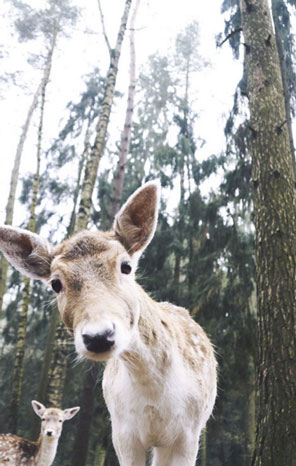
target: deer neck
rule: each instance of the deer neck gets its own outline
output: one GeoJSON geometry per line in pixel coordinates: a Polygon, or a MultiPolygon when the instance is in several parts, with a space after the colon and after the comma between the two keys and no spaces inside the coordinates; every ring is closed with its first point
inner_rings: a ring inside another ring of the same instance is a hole
{"type": "Polygon", "coordinates": [[[151,298],[143,289],[139,287],[139,299],[140,311],[139,320],[137,326],[134,330],[132,338],[128,349],[122,353],[120,358],[124,363],[132,375],[137,378],[137,382],[145,384],[149,381],[154,380],[157,385],[159,377],[161,379],[166,371],[170,366],[171,344],[166,331],[164,327],[160,305],[151,298]]]}
{"type": "Polygon", "coordinates": [[[47,437],[39,437],[37,444],[38,446],[36,457],[34,465],[37,466],[48,466],[52,465],[53,462],[56,454],[58,443],[58,438],[54,438],[45,436],[47,437]]]}

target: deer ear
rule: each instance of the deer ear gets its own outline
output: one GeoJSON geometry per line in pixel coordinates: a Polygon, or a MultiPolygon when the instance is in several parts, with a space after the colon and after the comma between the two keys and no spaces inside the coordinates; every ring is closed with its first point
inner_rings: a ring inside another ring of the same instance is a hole
{"type": "Polygon", "coordinates": [[[136,252],[138,256],[147,246],[153,237],[157,223],[159,200],[159,184],[156,182],[148,182],[132,194],[116,216],[114,222],[113,228],[119,240],[127,250],[130,255],[134,255],[136,252]]]}
{"type": "Polygon", "coordinates": [[[46,409],[44,405],[35,400],[31,400],[32,406],[36,414],[40,417],[43,415],[46,409]]]}
{"type": "Polygon", "coordinates": [[[47,279],[50,275],[50,271],[51,257],[48,243],[37,234],[22,229],[9,226],[0,227],[0,250],[11,264],[24,275],[37,279],[47,279]]]}
{"type": "Polygon", "coordinates": [[[68,420],[72,418],[79,412],[80,408],[81,407],[72,407],[74,408],[65,409],[63,412],[64,416],[64,420],[68,420]]]}

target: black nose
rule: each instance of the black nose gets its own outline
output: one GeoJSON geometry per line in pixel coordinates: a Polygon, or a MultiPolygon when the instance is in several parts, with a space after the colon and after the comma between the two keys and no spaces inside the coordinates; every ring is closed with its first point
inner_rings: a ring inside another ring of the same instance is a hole
{"type": "Polygon", "coordinates": [[[110,349],[114,344],[114,330],[108,330],[101,334],[90,335],[88,334],[83,334],[82,336],[84,344],[88,351],[95,353],[100,353],[105,352],[110,350],[110,349]]]}

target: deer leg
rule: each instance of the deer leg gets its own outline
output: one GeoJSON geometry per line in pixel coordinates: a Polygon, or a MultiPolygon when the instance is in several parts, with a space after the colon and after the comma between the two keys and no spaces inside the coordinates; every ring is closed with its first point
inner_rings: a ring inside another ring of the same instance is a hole
{"type": "Polygon", "coordinates": [[[140,442],[132,436],[122,435],[113,435],[113,443],[117,456],[119,460],[120,466],[145,466],[146,453],[144,448],[140,442]]]}
{"type": "Polygon", "coordinates": [[[166,447],[155,447],[153,450],[153,457],[152,466],[195,466],[198,449],[198,444],[199,434],[193,436],[189,434],[190,439],[187,439],[182,436],[182,440],[176,440],[173,445],[166,447]]]}

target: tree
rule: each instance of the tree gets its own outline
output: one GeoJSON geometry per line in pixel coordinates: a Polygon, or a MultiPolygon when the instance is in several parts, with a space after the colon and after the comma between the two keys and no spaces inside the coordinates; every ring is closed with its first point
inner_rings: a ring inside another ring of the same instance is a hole
{"type": "Polygon", "coordinates": [[[86,165],[84,178],[82,186],[80,203],[75,228],[76,232],[86,227],[91,211],[91,201],[100,160],[103,154],[111,111],[113,101],[118,70],[118,66],[122,44],[126,28],[127,22],[132,0],[125,0],[125,5],[118,33],[115,47],[112,49],[107,38],[104,26],[103,17],[101,14],[104,35],[109,52],[110,60],[109,68],[107,74],[105,92],[100,115],[97,123],[95,140],[86,165]]]}
{"type": "MultiPolygon", "coordinates": [[[[70,5],[69,0],[55,0],[49,7],[42,10],[34,10],[27,4],[19,0],[11,0],[18,13],[15,23],[15,26],[21,41],[26,41],[34,39],[42,33],[45,40],[45,45],[46,57],[42,66],[43,71],[41,79],[33,96],[33,98],[28,110],[18,143],[12,172],[10,182],[10,187],[6,210],[5,224],[12,225],[17,185],[18,181],[21,159],[25,143],[31,122],[40,97],[43,90],[49,81],[52,65],[53,54],[56,46],[58,35],[64,33],[68,22],[75,23],[77,16],[77,9],[70,5]]],[[[6,287],[8,264],[2,255],[0,266],[0,312],[1,314],[3,303],[3,298],[6,287]]]]}
{"type": "MultiPolygon", "coordinates": [[[[10,409],[9,416],[10,420],[9,424],[10,432],[17,433],[18,412],[22,386],[25,347],[27,328],[28,311],[30,300],[30,291],[31,287],[29,278],[24,278],[24,286],[22,294],[22,299],[20,316],[18,324],[18,332],[17,337],[16,352],[12,382],[10,409]]],[[[47,82],[46,80],[41,92],[40,118],[38,130],[37,155],[37,165],[32,188],[32,198],[30,206],[30,217],[28,227],[29,231],[35,232],[36,228],[36,211],[38,196],[40,175],[41,153],[41,147],[43,127],[43,123],[45,99],[45,93],[47,82]]]]}
{"type": "Polygon", "coordinates": [[[295,352],[295,331],[294,327],[296,308],[294,292],[296,253],[296,221],[295,190],[292,158],[286,119],[281,72],[268,2],[264,0],[241,1],[242,25],[244,35],[250,116],[250,144],[253,166],[252,172],[256,238],[256,252],[259,335],[259,357],[257,371],[257,387],[259,398],[257,417],[256,443],[252,465],[280,466],[296,464],[294,457],[296,439],[295,430],[296,387],[295,378],[296,369],[295,352]]]}
{"type": "Polygon", "coordinates": [[[127,158],[130,145],[132,122],[134,110],[134,105],[136,85],[136,81],[135,36],[135,23],[140,1],[141,0],[136,0],[136,4],[131,17],[130,26],[130,79],[128,91],[127,105],[124,126],[121,136],[120,146],[117,165],[113,177],[111,188],[111,197],[110,218],[111,223],[119,209],[120,210],[127,160],[127,158]]]}

